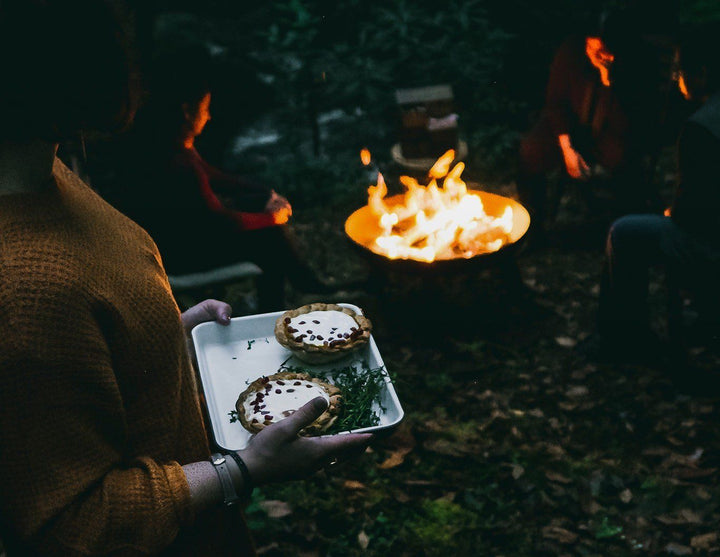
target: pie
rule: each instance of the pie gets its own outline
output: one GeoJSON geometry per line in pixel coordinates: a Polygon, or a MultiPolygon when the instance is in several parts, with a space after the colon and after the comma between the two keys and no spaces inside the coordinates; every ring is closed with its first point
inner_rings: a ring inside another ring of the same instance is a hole
{"type": "Polygon", "coordinates": [[[367,344],[372,330],[371,322],[363,315],[352,310],[335,304],[313,303],[283,313],[277,320],[275,326],[275,335],[278,342],[293,352],[295,356],[308,363],[322,363],[336,360],[367,344]]]}
{"type": "Polygon", "coordinates": [[[267,426],[280,421],[292,414],[309,401],[319,396],[325,397],[329,404],[324,413],[311,424],[300,432],[306,435],[321,433],[329,428],[336,420],[342,404],[342,395],[338,387],[304,373],[281,372],[268,376],[260,377],[250,384],[246,390],[241,393],[236,403],[236,409],[239,420],[245,428],[252,433],[257,433],[267,426]]]}

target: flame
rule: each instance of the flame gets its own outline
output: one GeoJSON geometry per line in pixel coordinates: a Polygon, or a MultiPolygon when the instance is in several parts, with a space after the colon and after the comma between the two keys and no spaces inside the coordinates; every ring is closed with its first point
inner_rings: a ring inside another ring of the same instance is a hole
{"type": "Polygon", "coordinates": [[[677,79],[679,89],[681,93],[686,100],[691,100],[691,95],[688,89],[684,74],[680,72],[677,79]]]}
{"type": "Polygon", "coordinates": [[[430,182],[425,186],[420,185],[416,179],[408,176],[399,178],[406,190],[401,204],[387,205],[384,199],[388,191],[383,176],[379,173],[377,185],[368,187],[368,206],[377,219],[381,231],[374,241],[374,248],[390,259],[413,259],[428,262],[459,257],[470,258],[477,254],[497,251],[507,242],[513,227],[513,210],[508,205],[501,216],[495,217],[486,214],[480,197],[469,191],[461,176],[465,166],[461,161],[450,170],[455,151],[450,150],[437,161],[430,171],[430,182]],[[444,177],[441,187],[437,182],[444,177]]]}
{"type": "Polygon", "coordinates": [[[606,88],[612,84],[609,78],[609,70],[614,60],[614,56],[606,47],[602,40],[598,37],[586,37],[586,54],[593,66],[597,68],[600,74],[601,81],[606,88]]]}
{"type": "Polygon", "coordinates": [[[363,165],[366,166],[370,165],[371,159],[371,155],[370,151],[366,148],[363,148],[360,153],[361,160],[363,165]]]}
{"type": "Polygon", "coordinates": [[[435,163],[428,173],[431,178],[441,178],[447,174],[450,166],[455,157],[455,151],[451,149],[441,156],[435,163]]]}

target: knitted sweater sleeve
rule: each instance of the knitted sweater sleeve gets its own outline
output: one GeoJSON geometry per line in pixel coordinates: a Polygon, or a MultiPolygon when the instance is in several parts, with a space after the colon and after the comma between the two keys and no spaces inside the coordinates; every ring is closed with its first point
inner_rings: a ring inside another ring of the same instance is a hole
{"type": "Polygon", "coordinates": [[[72,296],[44,295],[59,286],[42,284],[29,271],[27,282],[13,289],[0,284],[0,430],[4,433],[0,450],[0,514],[21,547],[29,547],[40,554],[62,556],[155,554],[171,543],[182,525],[191,521],[187,481],[180,465],[170,460],[162,462],[146,456],[125,457],[122,453],[128,442],[127,419],[123,412],[123,394],[113,370],[113,358],[101,330],[92,313],[72,296]],[[64,298],[76,303],[59,303],[64,298]]]}

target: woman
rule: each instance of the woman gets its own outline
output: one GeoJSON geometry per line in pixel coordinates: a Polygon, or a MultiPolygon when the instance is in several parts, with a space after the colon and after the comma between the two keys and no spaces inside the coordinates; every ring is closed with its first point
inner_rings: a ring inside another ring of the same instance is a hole
{"type": "Polygon", "coordinates": [[[264,272],[263,280],[258,284],[260,311],[274,311],[285,307],[285,285],[288,280],[299,290],[326,294],[331,288],[317,278],[309,266],[303,261],[286,225],[292,213],[291,203],[274,191],[245,178],[225,173],[207,163],[195,148],[195,141],[210,120],[211,93],[209,76],[210,58],[201,46],[188,46],[157,54],[149,80],[150,98],[140,112],[131,139],[130,155],[121,161],[126,176],[121,198],[114,204],[148,231],[158,246],[169,274],[197,272],[246,260],[256,263],[264,272]]]}
{"type": "Polygon", "coordinates": [[[316,398],[291,417],[259,433],[244,451],[212,461],[186,346],[186,332],[204,320],[228,324],[232,309],[225,303],[209,299],[181,315],[173,299],[154,243],[143,230],[106,203],[55,158],[58,142],[89,129],[109,129],[125,123],[131,113],[127,66],[115,19],[104,4],[96,0],[20,0],[0,4],[0,58],[12,86],[0,90],[3,115],[0,142],[0,486],[0,533],[9,555],[240,555],[253,554],[239,505],[227,508],[221,504],[238,494],[247,496],[255,485],[307,475],[324,464],[362,450],[370,440],[365,434],[320,439],[299,438],[297,432],[324,410],[325,402],[316,398]]]}

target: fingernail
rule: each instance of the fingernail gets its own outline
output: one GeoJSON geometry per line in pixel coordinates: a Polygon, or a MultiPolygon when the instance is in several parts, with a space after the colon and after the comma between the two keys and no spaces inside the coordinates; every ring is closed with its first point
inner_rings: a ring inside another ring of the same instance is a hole
{"type": "Polygon", "coordinates": [[[313,399],[313,405],[315,409],[320,410],[322,409],[324,411],[329,405],[328,401],[325,398],[321,397],[317,397],[313,399]]]}

